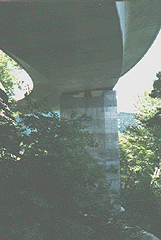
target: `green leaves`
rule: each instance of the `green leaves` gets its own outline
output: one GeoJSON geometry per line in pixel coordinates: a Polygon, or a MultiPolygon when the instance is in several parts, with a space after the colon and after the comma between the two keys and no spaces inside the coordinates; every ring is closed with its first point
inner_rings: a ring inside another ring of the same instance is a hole
{"type": "Polygon", "coordinates": [[[16,73],[15,70],[21,70],[21,69],[17,63],[11,58],[6,54],[0,50],[0,81],[4,87],[7,92],[8,93],[13,95],[14,93],[14,85],[17,85],[21,90],[21,83],[23,83],[19,81],[16,73]]]}
{"type": "MultiPolygon", "coordinates": [[[[20,160],[12,157],[13,153],[13,149],[6,145],[6,153],[1,159],[1,186],[3,190],[1,192],[2,205],[1,214],[4,219],[3,223],[0,227],[2,231],[2,238],[10,240],[17,239],[54,239],[73,239],[88,240],[97,239],[107,239],[107,235],[112,240],[125,239],[131,236],[131,231],[125,231],[123,220],[120,220],[120,216],[114,213],[111,208],[109,187],[106,181],[106,173],[102,166],[100,166],[96,160],[91,157],[87,151],[88,147],[97,147],[97,143],[92,134],[84,130],[85,122],[92,120],[85,115],[78,117],[74,116],[70,120],[64,119],[60,119],[56,114],[46,110],[45,114],[37,113],[25,116],[21,116],[21,120],[17,126],[22,134],[20,138],[21,144],[17,143],[17,149],[24,149],[20,160]],[[30,130],[27,135],[26,129],[30,130]]],[[[11,117],[11,112],[6,112],[7,122],[11,117]]],[[[2,119],[1,124],[2,130],[4,127],[5,119],[2,119]]],[[[11,126],[7,125],[9,131],[11,126]]]]}
{"type": "MultiPolygon", "coordinates": [[[[155,96],[160,97],[159,93],[161,90],[160,79],[154,82],[154,92],[153,90],[149,97],[149,93],[145,92],[143,96],[139,96],[138,101],[137,113],[135,114],[135,118],[137,122],[137,127],[128,127],[124,134],[119,134],[119,148],[120,152],[121,174],[122,196],[123,205],[130,214],[134,216],[134,221],[138,221],[138,224],[148,231],[153,232],[153,228],[157,225],[159,229],[153,233],[160,235],[160,228],[157,223],[161,221],[161,201],[160,203],[161,195],[161,190],[160,177],[156,179],[154,185],[153,182],[155,169],[159,167],[161,156],[161,128],[160,113],[161,99],[155,97],[155,96]],[[155,213],[156,221],[154,218],[154,211],[155,213]],[[146,227],[149,226],[149,229],[146,227]]],[[[160,73],[156,76],[160,78],[160,73]]]]}

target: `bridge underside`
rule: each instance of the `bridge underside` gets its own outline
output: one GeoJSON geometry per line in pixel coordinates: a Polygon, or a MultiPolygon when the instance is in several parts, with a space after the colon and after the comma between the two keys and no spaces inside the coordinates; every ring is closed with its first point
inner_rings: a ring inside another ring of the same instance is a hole
{"type": "MultiPolygon", "coordinates": [[[[0,48],[7,53],[13,58],[28,72],[32,79],[34,84],[34,90],[29,96],[37,102],[47,95],[46,104],[52,106],[58,106],[60,102],[61,116],[69,117],[72,110],[78,108],[81,113],[85,112],[89,115],[93,116],[94,122],[87,128],[90,132],[94,133],[100,146],[97,150],[92,150],[91,154],[98,159],[107,171],[107,179],[112,183],[111,187],[119,193],[120,189],[119,157],[118,138],[116,93],[112,90],[119,78],[119,77],[131,69],[143,56],[147,51],[154,40],[160,28],[160,24],[161,0],[145,0],[127,1],[115,4],[115,1],[90,1],[86,2],[82,1],[59,1],[32,3],[34,2],[0,3],[0,9],[1,23],[0,48]],[[73,97],[80,92],[95,91],[98,90],[103,90],[103,95],[93,97],[89,95],[73,97]],[[111,168],[116,169],[112,174],[111,168]]],[[[19,102],[19,107],[24,107],[25,99],[19,102]]]]}
{"type": "MultiPolygon", "coordinates": [[[[1,24],[1,30],[3,37],[1,40],[2,49],[7,50],[8,53],[12,53],[18,61],[23,67],[26,63],[45,77],[44,82],[40,81],[42,85],[45,81],[46,88],[53,92],[65,92],[90,90],[101,89],[112,89],[119,77],[122,69],[123,50],[122,41],[122,36],[116,7],[114,2],[104,2],[100,4],[97,2],[89,3],[57,3],[49,2],[47,3],[9,3],[6,8],[6,4],[1,4],[1,12],[5,13],[3,17],[3,24],[1,24]]],[[[25,66],[31,76],[34,73],[25,66]]],[[[35,89],[38,84],[38,80],[34,81],[35,89]]]]}
{"type": "Polygon", "coordinates": [[[1,28],[0,41],[0,48],[20,63],[24,69],[28,72],[32,79],[34,84],[33,99],[38,100],[47,94],[50,95],[48,102],[56,106],[59,104],[59,97],[62,92],[69,92],[91,90],[113,89],[120,76],[131,69],[144,55],[154,40],[159,29],[160,25],[160,20],[161,4],[160,0],[151,1],[151,0],[117,2],[112,0],[98,1],[60,1],[44,1],[38,2],[26,1],[6,2],[0,3],[1,28]]]}

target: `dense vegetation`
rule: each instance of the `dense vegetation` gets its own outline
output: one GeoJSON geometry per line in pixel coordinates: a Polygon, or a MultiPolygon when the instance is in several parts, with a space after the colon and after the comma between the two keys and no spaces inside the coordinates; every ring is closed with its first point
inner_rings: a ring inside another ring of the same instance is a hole
{"type": "MultiPolygon", "coordinates": [[[[145,194],[150,197],[146,203],[148,207],[148,214],[145,216],[151,216],[150,207],[155,204],[154,213],[155,217],[152,218],[150,223],[154,226],[160,220],[159,193],[159,183],[156,178],[152,179],[154,168],[158,166],[160,154],[159,149],[156,156],[156,152],[155,140],[158,144],[158,150],[160,145],[159,135],[154,136],[146,117],[142,118],[138,115],[139,126],[126,130],[132,140],[130,142],[126,134],[122,138],[120,145],[120,153],[122,165],[122,202],[127,211],[118,213],[114,212],[110,203],[109,187],[105,179],[106,171],[89,154],[87,150],[89,146],[94,148],[98,146],[93,136],[83,129],[84,121],[91,121],[90,117],[84,115],[77,117],[73,115],[70,120],[61,119],[47,108],[44,115],[40,110],[31,115],[20,115],[21,122],[16,126],[13,116],[12,105],[8,105],[8,100],[3,93],[0,98],[0,125],[2,136],[0,141],[1,201],[1,210],[2,222],[0,226],[2,240],[32,239],[44,239],[69,240],[102,239],[116,240],[135,239],[139,234],[135,226],[141,224],[137,222],[139,218],[135,211],[145,214],[145,194]],[[31,128],[31,133],[28,135],[24,133],[27,128],[31,128]],[[144,150],[140,150],[138,159],[137,156],[139,147],[144,150]],[[127,226],[132,226],[132,228],[127,228],[127,226]],[[139,138],[140,144],[137,143],[139,138]],[[149,146],[148,150],[145,145],[149,146]]],[[[12,90],[13,85],[7,85],[8,91],[12,90]]],[[[5,80],[7,83],[7,76],[5,80]]]]}
{"type": "Polygon", "coordinates": [[[161,104],[161,73],[157,74],[158,79],[154,82],[153,89],[150,95],[146,92],[145,92],[143,97],[138,97],[138,111],[135,115],[135,119],[137,123],[137,126],[132,126],[128,127],[124,134],[120,134],[120,157],[121,167],[122,189],[122,204],[130,215],[133,216],[133,221],[144,229],[160,237],[161,235],[161,179],[160,175],[161,163],[161,116],[160,108],[161,104]]]}
{"type": "MultiPolygon", "coordinates": [[[[97,145],[92,135],[83,130],[83,122],[91,119],[84,115],[77,118],[74,117],[69,121],[60,118],[50,110],[46,109],[45,114],[39,111],[27,116],[20,114],[20,119],[19,126],[16,126],[13,114],[12,100],[10,104],[5,93],[1,88],[0,97],[0,128],[1,132],[0,147],[1,195],[1,210],[2,222],[0,226],[2,240],[25,239],[77,239],[126,239],[134,236],[135,231],[124,227],[125,220],[120,213],[114,213],[110,202],[109,188],[105,178],[105,170],[88,154],[87,147],[96,147],[97,145]],[[27,128],[32,132],[29,135],[25,134],[27,128]]],[[[13,92],[14,85],[10,84],[11,77],[3,79],[3,67],[2,69],[3,85],[7,88],[7,92],[13,92]]],[[[30,106],[32,109],[32,102],[30,106]]]]}
{"type": "MultiPolygon", "coordinates": [[[[92,135],[83,130],[83,122],[91,120],[86,115],[76,118],[71,118],[70,122],[65,119],[60,119],[53,112],[48,115],[38,114],[27,116],[22,116],[19,130],[22,134],[20,147],[17,155],[12,153],[11,142],[5,142],[1,148],[1,170],[2,174],[1,181],[1,193],[2,205],[1,216],[3,216],[3,221],[0,227],[3,238],[8,240],[12,239],[79,239],[83,240],[88,239],[135,239],[134,235],[136,236],[134,229],[129,228],[125,228],[126,219],[122,215],[122,213],[114,213],[110,201],[109,189],[105,179],[105,171],[89,154],[87,150],[87,146],[96,147],[97,145],[92,135]],[[25,135],[24,131],[27,125],[32,131],[29,135],[25,135]]],[[[3,113],[8,120],[4,110],[3,113]]]]}

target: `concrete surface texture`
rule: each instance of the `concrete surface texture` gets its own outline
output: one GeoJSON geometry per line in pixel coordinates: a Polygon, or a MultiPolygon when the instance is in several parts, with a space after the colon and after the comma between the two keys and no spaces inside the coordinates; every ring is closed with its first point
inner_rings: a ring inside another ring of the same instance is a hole
{"type": "Polygon", "coordinates": [[[146,235],[140,238],[142,239],[139,240],[160,240],[160,239],[153,235],[153,234],[145,232],[145,231],[142,232],[146,235]]]}
{"type": "MultiPolygon", "coordinates": [[[[89,94],[82,97],[75,97],[71,95],[67,94],[61,95],[60,102],[60,115],[63,117],[69,118],[73,110],[78,110],[80,115],[85,112],[88,116],[92,116],[93,121],[89,122],[85,125],[86,129],[90,132],[93,133],[100,147],[93,149],[94,148],[88,149],[89,153],[95,158],[99,160],[100,164],[103,165],[107,172],[107,179],[111,185],[111,189],[117,192],[118,196],[120,193],[120,168],[119,155],[118,132],[117,113],[117,109],[116,92],[112,90],[105,90],[101,95],[97,97],[93,97],[89,94]]],[[[116,208],[120,208],[120,206],[115,206],[116,208]]]]}
{"type": "Polygon", "coordinates": [[[105,89],[110,90],[115,86],[120,76],[124,74],[132,68],[144,55],[154,40],[159,30],[161,21],[160,22],[161,0],[151,0],[119,1],[120,2],[110,0],[100,1],[65,1],[43,1],[39,2],[29,1],[1,2],[0,5],[1,26],[0,31],[0,48],[20,63],[30,75],[34,83],[34,88],[32,98],[37,100],[49,93],[50,95],[50,102],[56,107],[59,103],[59,97],[62,92],[68,92],[105,89]]]}

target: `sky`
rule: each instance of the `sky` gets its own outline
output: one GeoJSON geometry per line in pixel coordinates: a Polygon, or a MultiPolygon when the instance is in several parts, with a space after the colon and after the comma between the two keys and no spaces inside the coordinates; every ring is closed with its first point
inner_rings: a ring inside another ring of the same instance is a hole
{"type": "Polygon", "coordinates": [[[147,89],[152,88],[153,82],[156,78],[156,74],[160,71],[161,71],[161,29],[157,37],[152,45],[148,51],[140,61],[131,70],[118,80],[118,83],[115,85],[114,90],[116,90],[117,96],[117,102],[118,112],[134,112],[135,110],[134,103],[135,105],[135,97],[133,97],[139,94],[143,94],[144,90],[149,90],[147,89]]]}
{"type": "Polygon", "coordinates": [[[20,100],[24,98],[24,94],[26,93],[26,85],[28,84],[32,90],[33,86],[33,83],[30,77],[26,71],[24,70],[20,70],[22,71],[16,71],[16,74],[17,76],[20,81],[23,80],[24,82],[21,87],[22,87],[22,91],[21,89],[20,91],[16,85],[14,91],[15,95],[14,97],[15,99],[16,100],[20,100]]]}
{"type": "MultiPolygon", "coordinates": [[[[135,97],[139,94],[143,94],[144,90],[149,90],[147,89],[152,88],[153,82],[156,78],[156,74],[160,71],[161,71],[161,30],[151,47],[142,59],[142,60],[138,62],[138,64],[122,77],[118,80],[118,82],[114,88],[115,91],[116,89],[117,96],[118,112],[134,112],[135,110],[135,97]]],[[[28,74],[24,71],[23,71],[19,74],[19,78],[30,84],[31,84],[31,80],[28,74]]],[[[24,94],[24,92],[17,89],[15,89],[16,96],[16,100],[21,99],[23,98],[24,94]]]]}

